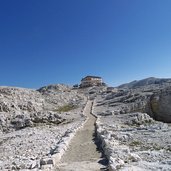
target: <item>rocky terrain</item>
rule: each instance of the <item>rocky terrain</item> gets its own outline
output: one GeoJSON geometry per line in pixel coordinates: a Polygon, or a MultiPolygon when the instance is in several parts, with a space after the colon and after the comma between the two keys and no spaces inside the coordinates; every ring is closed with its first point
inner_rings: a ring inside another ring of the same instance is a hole
{"type": "Polygon", "coordinates": [[[110,93],[103,92],[102,94],[97,94],[94,103],[93,112],[98,118],[96,124],[98,136],[101,141],[102,146],[109,161],[109,170],[145,170],[171,170],[171,151],[170,147],[171,141],[171,129],[170,125],[171,113],[170,107],[171,101],[170,96],[171,87],[169,83],[163,84],[154,84],[156,85],[150,83],[149,85],[142,85],[138,87],[134,88],[118,88],[118,92],[110,93]]]}
{"type": "MultiPolygon", "coordinates": [[[[137,81],[122,85],[116,88],[110,88],[105,86],[84,88],[73,88],[61,84],[45,86],[37,90],[11,87],[0,87],[0,170],[36,170],[56,170],[56,165],[63,161],[61,158],[67,149],[71,140],[75,137],[74,142],[77,142],[79,133],[76,132],[82,127],[87,130],[86,125],[88,122],[91,113],[97,118],[94,130],[99,141],[99,145],[102,149],[109,163],[108,170],[112,171],[117,170],[132,170],[136,171],[141,170],[171,170],[171,104],[171,79],[157,79],[152,77],[143,80],[137,81]],[[91,102],[93,103],[92,109],[88,115],[85,115],[85,106],[91,102]]],[[[82,163],[92,163],[93,168],[97,166],[93,161],[82,161],[82,163]]],[[[87,158],[86,154],[86,150],[83,150],[82,158],[87,158]]],[[[70,162],[70,170],[72,166],[74,165],[70,162]]],[[[86,168],[86,164],[80,167],[86,168]]],[[[91,124],[91,129],[94,127],[91,124]]],[[[83,141],[78,140],[78,143],[83,141]]]]}
{"type": "Polygon", "coordinates": [[[83,111],[86,101],[86,99],[84,95],[76,90],[70,91],[72,90],[68,86],[60,85],[52,85],[39,89],[38,91],[34,90],[20,88],[8,87],[0,87],[0,170],[14,170],[29,169],[40,168],[41,160],[49,156],[53,155],[58,148],[60,148],[60,144],[66,136],[79,127],[85,119],[83,115],[83,111]]]}

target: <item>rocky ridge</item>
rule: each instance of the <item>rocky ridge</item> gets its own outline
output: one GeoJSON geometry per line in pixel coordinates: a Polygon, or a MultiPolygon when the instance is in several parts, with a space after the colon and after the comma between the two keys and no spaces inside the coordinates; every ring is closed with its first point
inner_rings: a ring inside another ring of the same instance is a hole
{"type": "Polygon", "coordinates": [[[129,83],[123,84],[117,87],[120,88],[127,88],[131,89],[139,87],[150,86],[154,86],[155,88],[159,86],[161,87],[161,86],[165,87],[166,85],[170,85],[171,83],[171,79],[169,78],[159,78],[151,77],[144,79],[136,81],[138,80],[136,80],[129,83]]]}
{"type": "Polygon", "coordinates": [[[171,85],[168,79],[154,81],[152,77],[152,81],[144,80],[131,87],[121,86],[117,88],[109,90],[106,86],[73,89],[68,86],[59,84],[46,86],[36,90],[11,87],[0,87],[0,170],[41,170],[53,170],[57,162],[59,162],[61,157],[65,152],[71,140],[81,126],[82,127],[87,119],[84,115],[84,108],[88,99],[95,102],[92,109],[93,114],[97,117],[96,128],[97,135],[100,141],[104,152],[109,161],[109,171],[120,170],[170,170],[171,166],[171,128],[169,122],[171,122],[171,111],[170,107],[171,99],[171,85]]]}

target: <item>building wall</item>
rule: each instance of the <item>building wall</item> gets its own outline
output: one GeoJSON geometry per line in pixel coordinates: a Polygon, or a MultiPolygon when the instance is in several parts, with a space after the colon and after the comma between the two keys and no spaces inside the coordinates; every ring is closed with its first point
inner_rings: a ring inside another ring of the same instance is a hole
{"type": "Polygon", "coordinates": [[[86,77],[85,78],[81,80],[81,85],[79,86],[83,87],[94,86],[98,86],[102,85],[102,79],[100,78],[86,77]]]}

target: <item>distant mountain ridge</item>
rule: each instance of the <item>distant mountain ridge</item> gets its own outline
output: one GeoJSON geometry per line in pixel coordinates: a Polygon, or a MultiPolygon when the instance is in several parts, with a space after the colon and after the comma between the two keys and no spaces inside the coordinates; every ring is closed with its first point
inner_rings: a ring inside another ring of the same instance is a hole
{"type": "Polygon", "coordinates": [[[148,77],[150,78],[146,78],[141,80],[136,80],[129,83],[123,84],[117,87],[120,88],[136,88],[144,86],[152,85],[156,84],[154,85],[158,84],[158,85],[170,83],[171,85],[171,78],[162,78],[148,77]]]}

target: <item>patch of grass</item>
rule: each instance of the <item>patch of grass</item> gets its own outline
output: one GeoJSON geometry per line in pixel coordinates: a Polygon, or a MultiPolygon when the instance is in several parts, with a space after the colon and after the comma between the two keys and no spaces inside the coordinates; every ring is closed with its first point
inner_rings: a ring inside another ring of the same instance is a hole
{"type": "Polygon", "coordinates": [[[7,142],[9,139],[12,139],[8,137],[9,138],[3,139],[1,140],[0,138],[0,146],[7,142]]]}
{"type": "Polygon", "coordinates": [[[138,146],[142,145],[142,142],[136,140],[134,141],[133,141],[128,145],[133,146],[138,146]]]}
{"type": "Polygon", "coordinates": [[[158,144],[157,144],[152,143],[148,144],[142,148],[145,150],[154,150],[158,151],[165,148],[163,148],[163,147],[158,145],[158,144]]]}
{"type": "Polygon", "coordinates": [[[171,152],[171,148],[167,148],[168,151],[171,152]]]}
{"type": "Polygon", "coordinates": [[[54,110],[60,113],[65,112],[66,112],[70,111],[77,108],[78,107],[72,104],[66,104],[68,105],[60,106],[58,109],[54,110]]]}
{"type": "Polygon", "coordinates": [[[152,148],[155,150],[159,151],[160,150],[164,148],[162,147],[157,144],[152,144],[152,148]]]}
{"type": "Polygon", "coordinates": [[[163,147],[158,146],[153,146],[153,149],[158,151],[164,148],[161,148],[163,147]]]}

